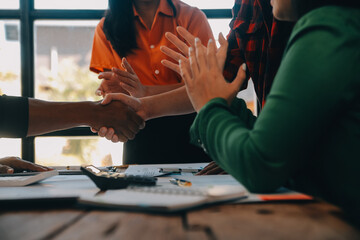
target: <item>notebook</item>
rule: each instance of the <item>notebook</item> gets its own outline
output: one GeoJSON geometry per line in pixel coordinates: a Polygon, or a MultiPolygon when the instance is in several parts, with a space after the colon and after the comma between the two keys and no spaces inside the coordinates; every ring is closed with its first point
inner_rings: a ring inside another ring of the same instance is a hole
{"type": "Polygon", "coordinates": [[[109,190],[104,193],[99,194],[95,196],[81,196],[79,200],[80,204],[109,208],[133,210],[156,212],[175,212],[204,206],[212,204],[237,200],[246,197],[247,193],[245,189],[240,185],[235,186],[229,185],[217,185],[202,187],[186,187],[163,185],[164,186],[144,187],[128,187],[127,189],[115,190],[109,190]]]}

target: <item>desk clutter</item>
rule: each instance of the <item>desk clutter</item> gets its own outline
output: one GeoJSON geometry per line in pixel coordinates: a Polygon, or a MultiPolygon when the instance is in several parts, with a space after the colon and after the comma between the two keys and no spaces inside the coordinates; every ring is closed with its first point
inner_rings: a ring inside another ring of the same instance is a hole
{"type": "MultiPolygon", "coordinates": [[[[101,208],[132,210],[148,212],[175,212],[222,203],[260,202],[269,200],[311,200],[312,198],[303,194],[287,190],[277,194],[272,199],[270,194],[266,198],[259,195],[250,193],[235,179],[229,175],[215,175],[195,176],[194,174],[203,168],[207,163],[202,164],[183,164],[174,166],[164,165],[136,165],[120,172],[118,168],[97,168],[93,166],[82,167],[80,170],[87,175],[57,175],[56,171],[52,171],[53,176],[45,178],[36,184],[17,187],[0,187],[0,204],[23,201],[31,201],[52,200],[57,201],[73,199],[80,206],[89,206],[101,208]],[[164,169],[174,169],[163,174],[164,169]],[[184,171],[178,169],[189,169],[184,171]],[[292,197],[287,199],[287,195],[292,197]]],[[[34,176],[24,176],[30,178],[34,176]]]]}

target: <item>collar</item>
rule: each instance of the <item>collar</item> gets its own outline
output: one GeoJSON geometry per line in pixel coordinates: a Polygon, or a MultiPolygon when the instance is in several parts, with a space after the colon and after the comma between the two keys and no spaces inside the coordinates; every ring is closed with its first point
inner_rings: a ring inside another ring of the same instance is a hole
{"type": "MultiPolygon", "coordinates": [[[[173,10],[169,4],[167,0],[160,0],[159,5],[157,11],[155,15],[158,15],[156,14],[161,13],[168,16],[174,16],[174,14],[173,10]]],[[[134,15],[135,17],[139,17],[139,15],[133,3],[133,7],[134,15]]]]}

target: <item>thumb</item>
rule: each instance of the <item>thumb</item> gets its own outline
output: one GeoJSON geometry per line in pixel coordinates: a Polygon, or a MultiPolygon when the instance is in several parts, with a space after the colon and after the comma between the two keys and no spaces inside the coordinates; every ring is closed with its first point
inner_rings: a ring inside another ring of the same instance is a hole
{"type": "Polygon", "coordinates": [[[241,86],[244,82],[246,79],[246,68],[247,68],[245,63],[243,63],[239,69],[237,75],[234,80],[231,84],[236,90],[239,90],[241,86]]]}
{"type": "Polygon", "coordinates": [[[119,93],[109,93],[111,94],[107,94],[105,98],[103,100],[101,104],[103,105],[107,105],[108,104],[112,101],[115,100],[120,101],[125,104],[127,105],[135,111],[138,111],[141,105],[141,104],[140,100],[136,98],[125,94],[119,93]]]}
{"type": "Polygon", "coordinates": [[[128,62],[126,58],[124,58],[126,57],[122,58],[122,63],[126,71],[132,74],[135,74],[135,72],[131,66],[128,62]]]}

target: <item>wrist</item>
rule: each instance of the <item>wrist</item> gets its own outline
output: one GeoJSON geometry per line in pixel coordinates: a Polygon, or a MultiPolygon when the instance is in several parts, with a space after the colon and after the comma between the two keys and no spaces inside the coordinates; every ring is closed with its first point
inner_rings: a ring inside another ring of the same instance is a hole
{"type": "Polygon", "coordinates": [[[149,106],[151,102],[151,98],[147,97],[146,97],[139,99],[141,102],[141,109],[142,110],[138,111],[139,116],[145,121],[146,121],[153,118],[152,116],[152,112],[149,106]]]}
{"type": "Polygon", "coordinates": [[[141,97],[146,97],[152,95],[151,92],[151,88],[150,87],[146,85],[142,85],[143,87],[143,96],[141,97]]]}
{"type": "Polygon", "coordinates": [[[84,110],[85,112],[81,115],[84,117],[83,121],[83,125],[92,126],[96,125],[99,121],[99,119],[101,115],[101,103],[100,101],[92,102],[88,101],[90,102],[85,102],[84,110]]]}

